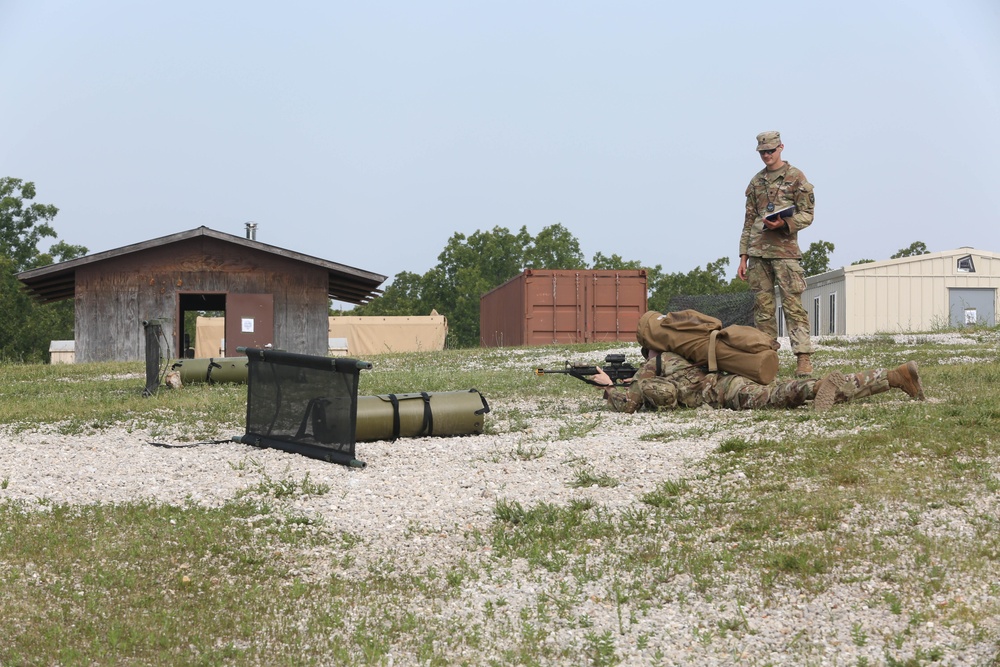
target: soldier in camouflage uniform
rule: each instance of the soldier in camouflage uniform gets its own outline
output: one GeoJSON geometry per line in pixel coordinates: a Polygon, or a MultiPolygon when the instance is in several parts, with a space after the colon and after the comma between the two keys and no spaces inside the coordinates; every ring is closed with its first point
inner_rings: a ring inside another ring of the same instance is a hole
{"type": "Polygon", "coordinates": [[[808,315],[802,304],[801,296],[806,286],[804,271],[800,264],[801,254],[796,233],[812,224],[814,214],[814,189],[800,170],[780,158],[783,147],[779,132],[769,131],[757,135],[757,150],[766,167],[753,177],[746,190],[745,220],[739,246],[740,260],[737,275],[742,280],[747,280],[754,296],[754,316],[756,327],[776,339],[778,332],[774,287],[779,288],[793,353],[797,356],[796,376],[803,377],[812,374],[810,356],[814,350],[811,341],[808,315]],[[768,214],[794,204],[795,210],[791,216],[770,221],[764,220],[768,214]]]}
{"type": "Polygon", "coordinates": [[[835,404],[884,392],[892,388],[900,389],[912,397],[923,401],[924,395],[916,363],[909,361],[893,369],[876,369],[848,375],[833,371],[822,379],[804,378],[762,385],[739,375],[707,372],[703,368],[672,352],[653,353],[627,386],[617,388],[611,387],[611,380],[602,370],[592,378],[596,384],[605,386],[605,397],[615,411],[631,413],[641,408],[654,410],[698,407],[702,405],[735,410],[770,408],[795,408],[811,400],[816,411],[826,411],[835,404]]]}

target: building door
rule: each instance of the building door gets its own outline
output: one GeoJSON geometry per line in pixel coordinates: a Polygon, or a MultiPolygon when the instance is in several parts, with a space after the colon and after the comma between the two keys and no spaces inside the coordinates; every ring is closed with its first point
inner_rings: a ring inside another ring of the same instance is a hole
{"type": "Polygon", "coordinates": [[[175,342],[178,352],[178,357],[193,358],[201,353],[205,358],[224,356],[224,352],[219,348],[225,334],[220,326],[214,336],[208,336],[204,330],[199,331],[198,323],[206,317],[217,316],[221,319],[226,310],[226,294],[222,292],[198,293],[178,292],[178,325],[175,331],[175,342]]]}
{"type": "Polygon", "coordinates": [[[996,288],[949,288],[950,326],[960,328],[966,326],[980,325],[985,326],[995,326],[996,322],[995,306],[996,302],[996,288]]]}
{"type": "Polygon", "coordinates": [[[263,348],[268,345],[274,345],[274,311],[272,294],[239,294],[229,293],[226,300],[225,325],[225,357],[239,356],[238,347],[263,348]]]}

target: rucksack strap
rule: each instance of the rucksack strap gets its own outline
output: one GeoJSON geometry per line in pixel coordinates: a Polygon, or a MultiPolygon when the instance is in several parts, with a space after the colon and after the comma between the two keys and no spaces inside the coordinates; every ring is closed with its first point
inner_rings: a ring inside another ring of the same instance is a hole
{"type": "Polygon", "coordinates": [[[393,408],[393,429],[391,441],[393,442],[399,438],[400,432],[400,424],[399,401],[395,394],[389,394],[388,398],[393,408]]]}
{"type": "Polygon", "coordinates": [[[424,402],[423,426],[422,433],[428,436],[433,436],[433,420],[430,402],[431,400],[430,395],[426,392],[420,392],[424,402]]]}
{"type": "Polygon", "coordinates": [[[717,338],[720,330],[712,330],[709,335],[708,360],[708,368],[709,372],[717,372],[718,370],[716,351],[717,338]]]}

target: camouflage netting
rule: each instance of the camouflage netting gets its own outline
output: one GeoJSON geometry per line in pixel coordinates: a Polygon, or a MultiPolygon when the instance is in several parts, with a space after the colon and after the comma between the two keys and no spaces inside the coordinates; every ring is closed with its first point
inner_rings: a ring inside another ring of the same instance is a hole
{"type": "Polygon", "coordinates": [[[739,325],[754,326],[753,313],[753,296],[750,291],[729,294],[677,296],[671,299],[665,312],[692,309],[719,319],[724,327],[736,324],[739,325]]]}

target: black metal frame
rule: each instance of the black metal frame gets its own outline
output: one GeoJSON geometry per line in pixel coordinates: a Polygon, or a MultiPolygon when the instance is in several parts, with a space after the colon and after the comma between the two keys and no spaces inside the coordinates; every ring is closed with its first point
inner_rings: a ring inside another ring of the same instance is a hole
{"type": "Polygon", "coordinates": [[[357,378],[362,370],[371,369],[372,363],[343,357],[328,357],[300,354],[268,349],[241,348],[237,350],[247,354],[248,363],[247,433],[232,440],[257,447],[274,448],[329,462],[355,467],[365,467],[365,462],[358,460],[354,455],[356,440],[357,408],[357,378]],[[259,433],[250,431],[253,421],[250,411],[253,404],[254,378],[258,362],[352,375],[353,391],[349,413],[349,429],[342,430],[349,435],[349,442],[340,442],[341,448],[335,448],[294,439],[275,438],[272,433],[259,433]]]}

